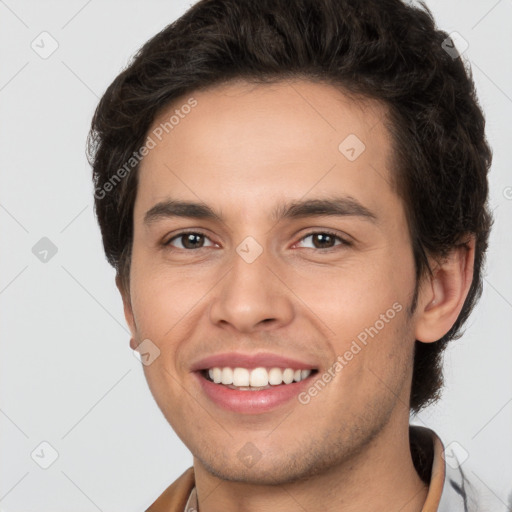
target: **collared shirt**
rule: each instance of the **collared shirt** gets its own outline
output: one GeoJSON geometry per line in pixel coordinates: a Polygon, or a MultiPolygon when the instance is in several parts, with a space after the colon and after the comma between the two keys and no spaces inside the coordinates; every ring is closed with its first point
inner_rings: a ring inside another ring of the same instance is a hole
{"type": "MultiPolygon", "coordinates": [[[[510,508],[488,489],[476,484],[475,479],[471,483],[462,467],[464,461],[459,461],[456,454],[450,449],[446,450],[438,436],[430,429],[418,426],[409,426],[411,451],[416,469],[422,478],[429,486],[427,496],[421,512],[512,512],[512,505],[510,508]]],[[[193,468],[189,468],[181,477],[170,486],[146,512],[200,512],[196,491],[193,468]]]]}

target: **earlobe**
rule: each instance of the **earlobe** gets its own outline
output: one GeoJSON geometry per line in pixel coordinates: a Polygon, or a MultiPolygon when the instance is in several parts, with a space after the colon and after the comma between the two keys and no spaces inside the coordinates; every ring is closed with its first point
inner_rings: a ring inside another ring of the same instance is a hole
{"type": "Polygon", "coordinates": [[[434,342],[442,338],[451,328],[457,319],[463,306],[472,283],[473,273],[475,240],[472,236],[468,241],[453,248],[446,258],[439,262],[433,271],[433,275],[428,277],[421,288],[418,306],[415,333],[416,339],[425,343],[434,342]]]}
{"type": "Polygon", "coordinates": [[[130,346],[134,351],[137,347],[136,338],[136,327],[131,302],[128,291],[127,292],[122,284],[120,276],[118,275],[115,280],[118,289],[121,295],[123,303],[124,315],[129,328],[131,332],[130,346]]]}

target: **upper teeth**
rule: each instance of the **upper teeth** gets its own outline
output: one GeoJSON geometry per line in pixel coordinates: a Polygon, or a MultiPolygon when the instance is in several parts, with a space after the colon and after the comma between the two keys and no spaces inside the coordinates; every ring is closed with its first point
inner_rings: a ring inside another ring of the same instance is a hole
{"type": "Polygon", "coordinates": [[[238,367],[234,368],[228,367],[215,367],[208,370],[209,377],[217,384],[231,385],[243,387],[251,386],[252,387],[263,387],[269,385],[289,384],[293,382],[298,382],[310,376],[311,370],[307,369],[296,369],[288,368],[284,369],[278,368],[268,368],[261,367],[250,369],[238,367]]]}

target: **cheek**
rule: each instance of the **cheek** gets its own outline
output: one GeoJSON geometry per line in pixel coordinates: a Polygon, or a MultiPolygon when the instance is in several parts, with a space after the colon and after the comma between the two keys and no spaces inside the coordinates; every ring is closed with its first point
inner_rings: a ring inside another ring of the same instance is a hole
{"type": "Polygon", "coordinates": [[[391,389],[396,389],[396,382],[401,381],[413,348],[411,331],[408,326],[407,311],[414,286],[414,268],[412,259],[408,258],[407,247],[389,247],[380,248],[365,258],[349,260],[335,269],[323,268],[311,276],[305,272],[290,285],[306,306],[304,313],[318,324],[328,339],[333,364],[340,356],[343,369],[339,375],[345,384],[337,389],[340,393],[349,390],[361,399],[377,386],[382,386],[385,381],[391,389]]]}
{"type": "Polygon", "coordinates": [[[347,262],[334,268],[326,267],[295,275],[287,282],[308,309],[318,316],[333,337],[340,336],[344,338],[357,335],[359,331],[372,326],[380,319],[380,315],[389,315],[383,320],[394,319],[399,309],[406,309],[406,300],[414,285],[412,268],[410,274],[405,267],[400,271],[394,267],[392,257],[386,259],[379,255],[375,262],[367,258],[365,262],[357,261],[347,262]],[[393,309],[395,303],[399,304],[393,309]]]}
{"type": "Polygon", "coordinates": [[[193,320],[197,310],[194,308],[203,293],[178,278],[175,274],[163,275],[149,268],[144,271],[137,271],[133,284],[133,290],[135,299],[133,306],[138,336],[141,340],[149,339],[158,347],[159,355],[152,364],[143,367],[144,373],[150,389],[157,403],[166,416],[166,409],[170,403],[184,411],[187,407],[185,397],[181,383],[186,377],[187,372],[182,361],[181,353],[183,342],[193,338],[193,327],[197,324],[193,320]]]}
{"type": "Polygon", "coordinates": [[[206,313],[208,294],[211,284],[204,273],[198,278],[198,272],[184,272],[179,269],[172,269],[157,267],[153,265],[140,265],[136,259],[133,266],[132,295],[132,306],[139,340],[149,339],[156,344],[160,352],[159,358],[151,365],[144,368],[151,389],[166,387],[162,385],[166,381],[169,390],[174,389],[175,383],[167,371],[182,378],[187,374],[182,353],[183,348],[187,346],[187,341],[197,338],[197,327],[206,313]]]}
{"type": "Polygon", "coordinates": [[[131,285],[132,305],[136,323],[140,335],[158,340],[164,338],[171,328],[192,309],[202,295],[197,282],[195,284],[192,276],[184,275],[178,268],[171,269],[155,262],[155,256],[147,254],[142,250],[134,250],[132,258],[130,281],[131,285]]]}

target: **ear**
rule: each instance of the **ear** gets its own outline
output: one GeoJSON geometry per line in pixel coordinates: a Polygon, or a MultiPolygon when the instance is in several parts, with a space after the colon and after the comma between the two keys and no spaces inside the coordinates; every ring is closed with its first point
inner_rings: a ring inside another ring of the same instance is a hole
{"type": "Polygon", "coordinates": [[[132,308],[130,295],[128,290],[126,290],[122,283],[121,279],[118,274],[115,279],[116,285],[120,293],[122,298],[125,318],[131,332],[130,346],[132,350],[135,350],[137,346],[136,341],[136,326],[132,308]]]}
{"type": "Polygon", "coordinates": [[[437,263],[432,276],[428,276],[419,291],[415,336],[417,340],[428,343],[437,341],[449,331],[458,317],[468,293],[472,282],[475,250],[475,239],[473,235],[468,240],[454,248],[445,259],[437,263]]]}

